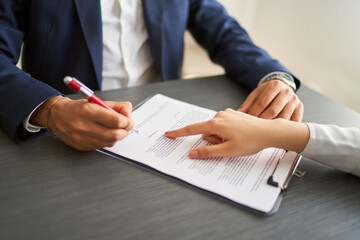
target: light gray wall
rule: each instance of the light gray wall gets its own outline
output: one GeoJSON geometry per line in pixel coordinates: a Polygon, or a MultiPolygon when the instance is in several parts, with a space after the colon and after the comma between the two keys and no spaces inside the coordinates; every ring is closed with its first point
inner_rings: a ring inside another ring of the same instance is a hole
{"type": "Polygon", "coordinates": [[[269,52],[273,57],[278,59],[307,85],[316,90],[360,112],[360,27],[360,1],[356,0],[242,0],[219,0],[227,9],[247,30],[254,41],[269,52]]]}

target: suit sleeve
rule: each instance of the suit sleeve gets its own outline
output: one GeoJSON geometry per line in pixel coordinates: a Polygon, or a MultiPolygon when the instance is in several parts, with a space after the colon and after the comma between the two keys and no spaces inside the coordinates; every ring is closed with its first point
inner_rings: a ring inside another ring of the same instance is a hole
{"type": "MultiPolygon", "coordinates": [[[[270,72],[278,71],[282,71],[290,73],[288,69],[282,65],[276,60],[270,57],[268,53],[254,44],[247,33],[238,23],[235,19],[229,16],[221,4],[214,0],[191,0],[189,8],[189,17],[188,28],[194,37],[207,51],[212,61],[224,67],[227,75],[236,80],[249,90],[255,89],[260,79],[270,72]]],[[[297,88],[300,84],[299,80],[295,77],[297,88]]]]}
{"type": "Polygon", "coordinates": [[[51,87],[34,78],[29,74],[16,67],[16,64],[19,58],[22,44],[24,39],[26,39],[26,32],[28,16],[27,11],[31,1],[9,0],[0,0],[0,89],[0,116],[1,128],[10,138],[16,142],[24,139],[28,137],[28,133],[23,128],[22,123],[26,117],[30,114],[32,110],[42,102],[53,96],[61,94],[51,87]]]}

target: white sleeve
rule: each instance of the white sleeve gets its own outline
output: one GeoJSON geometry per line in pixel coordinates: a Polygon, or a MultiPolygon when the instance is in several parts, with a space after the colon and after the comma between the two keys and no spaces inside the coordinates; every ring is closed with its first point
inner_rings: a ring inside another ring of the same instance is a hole
{"type": "Polygon", "coordinates": [[[326,125],[311,123],[306,123],[310,131],[310,138],[308,143],[302,154],[303,156],[324,164],[338,169],[345,172],[351,173],[357,176],[360,176],[360,129],[355,127],[351,128],[347,128],[331,125],[326,125]]]}
{"type": "Polygon", "coordinates": [[[29,132],[34,133],[39,132],[41,129],[46,128],[38,125],[32,124],[30,123],[30,119],[35,110],[42,104],[43,104],[43,102],[41,103],[34,109],[33,110],[23,122],[23,125],[24,129],[28,131],[29,132]]]}

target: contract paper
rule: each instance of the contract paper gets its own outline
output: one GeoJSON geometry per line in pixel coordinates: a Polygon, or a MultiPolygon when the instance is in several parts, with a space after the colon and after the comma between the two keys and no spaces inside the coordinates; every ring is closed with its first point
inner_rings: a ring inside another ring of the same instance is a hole
{"type": "MultiPolygon", "coordinates": [[[[148,166],[167,175],[175,177],[204,190],[214,193],[232,201],[264,213],[271,211],[281,191],[280,188],[268,185],[267,181],[284,152],[282,149],[268,148],[254,155],[243,157],[217,157],[201,160],[188,158],[188,152],[195,147],[211,144],[198,135],[174,139],[166,138],[163,134],[167,131],[177,129],[193,123],[209,120],[215,116],[215,111],[173,99],[157,93],[134,111],[132,115],[137,132],[131,131],[127,137],[110,148],[104,148],[109,152],[148,166]]],[[[296,157],[296,153],[289,153],[279,163],[275,171],[274,180],[284,182],[296,157]]]]}

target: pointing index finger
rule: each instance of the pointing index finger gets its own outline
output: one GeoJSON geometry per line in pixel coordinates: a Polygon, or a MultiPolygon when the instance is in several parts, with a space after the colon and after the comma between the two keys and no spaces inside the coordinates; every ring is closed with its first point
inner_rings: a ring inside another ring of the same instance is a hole
{"type": "Polygon", "coordinates": [[[165,136],[171,138],[176,138],[181,137],[194,135],[201,134],[211,134],[208,130],[207,132],[207,127],[208,121],[205,122],[197,123],[175,130],[166,132],[165,131],[165,136]]]}

